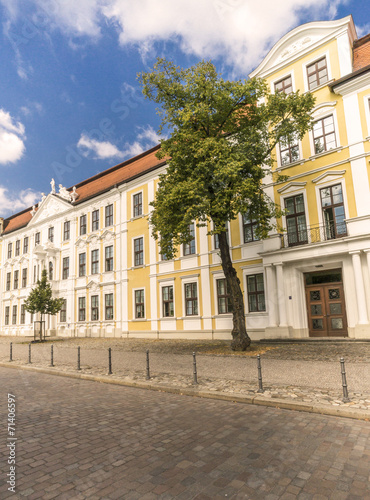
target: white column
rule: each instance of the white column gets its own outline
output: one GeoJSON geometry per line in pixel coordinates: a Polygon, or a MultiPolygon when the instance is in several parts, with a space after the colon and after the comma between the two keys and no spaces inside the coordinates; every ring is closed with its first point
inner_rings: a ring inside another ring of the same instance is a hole
{"type": "Polygon", "coordinates": [[[277,295],[279,314],[279,327],[286,327],[287,325],[286,303],[285,302],[284,280],[283,273],[283,265],[283,263],[276,264],[277,291],[277,295]]]}
{"type": "Polygon", "coordinates": [[[369,283],[370,281],[370,248],[366,249],[363,251],[366,253],[367,259],[368,275],[369,283]]]}
{"type": "Polygon", "coordinates": [[[361,262],[360,251],[356,251],[354,252],[349,252],[352,256],[352,261],[354,273],[357,300],[358,316],[359,324],[368,324],[367,309],[365,293],[363,277],[362,273],[361,262]]]}
{"type": "Polygon", "coordinates": [[[276,303],[277,293],[276,284],[275,271],[271,263],[265,266],[266,277],[267,291],[267,298],[269,318],[269,327],[277,327],[277,318],[276,303]]]}

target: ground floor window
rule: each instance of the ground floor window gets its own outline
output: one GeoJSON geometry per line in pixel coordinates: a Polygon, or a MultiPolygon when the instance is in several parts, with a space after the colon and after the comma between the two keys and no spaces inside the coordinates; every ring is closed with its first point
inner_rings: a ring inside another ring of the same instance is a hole
{"type": "Polygon", "coordinates": [[[62,307],[60,311],[60,322],[66,322],[67,303],[67,301],[65,298],[62,307]]]}
{"type": "Polygon", "coordinates": [[[263,274],[261,273],[247,276],[247,284],[248,300],[248,304],[249,312],[260,312],[266,310],[265,304],[265,300],[264,283],[263,274]]]}
{"type": "Polygon", "coordinates": [[[173,286],[163,286],[162,289],[163,312],[163,317],[173,317],[174,315],[174,303],[173,286]]]}
{"type": "Polygon", "coordinates": [[[216,280],[217,290],[218,312],[218,314],[232,313],[232,306],[231,299],[227,285],[226,278],[216,280]]]}
{"type": "Polygon", "coordinates": [[[17,324],[17,306],[15,305],[13,306],[12,317],[12,323],[13,325],[17,324]]]}
{"type": "Polygon", "coordinates": [[[91,296],[91,320],[94,321],[98,321],[99,319],[99,296],[97,295],[93,296],[91,296]]]}
{"type": "Polygon", "coordinates": [[[185,310],[186,316],[198,315],[198,304],[197,287],[197,283],[189,283],[185,284],[185,310]]]}
{"type": "Polygon", "coordinates": [[[143,318],[145,317],[144,298],[144,290],[142,289],[140,290],[135,290],[135,318],[138,319],[143,318]]]}
{"type": "Polygon", "coordinates": [[[113,318],[113,294],[106,294],[105,297],[105,319],[108,320],[112,320],[113,318]]]}
{"type": "Polygon", "coordinates": [[[23,304],[22,303],[21,307],[20,324],[25,324],[25,305],[23,304]]]}
{"type": "Polygon", "coordinates": [[[9,325],[9,318],[10,312],[10,308],[11,307],[7,306],[5,308],[5,325],[9,325]]]}
{"type": "Polygon", "coordinates": [[[85,321],[86,319],[86,298],[84,297],[79,297],[79,321],[85,321]]]}

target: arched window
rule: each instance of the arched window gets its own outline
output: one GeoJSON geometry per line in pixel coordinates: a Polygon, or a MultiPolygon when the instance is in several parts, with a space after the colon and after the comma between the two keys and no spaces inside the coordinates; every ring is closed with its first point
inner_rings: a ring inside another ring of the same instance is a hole
{"type": "Polygon", "coordinates": [[[49,265],[49,281],[52,281],[53,279],[53,264],[50,260],[49,265]]]}

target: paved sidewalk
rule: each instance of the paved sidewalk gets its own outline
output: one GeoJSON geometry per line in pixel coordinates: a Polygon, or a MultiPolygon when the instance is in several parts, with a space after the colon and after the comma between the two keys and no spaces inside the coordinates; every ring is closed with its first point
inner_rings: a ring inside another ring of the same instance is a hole
{"type": "Polygon", "coordinates": [[[327,342],[303,344],[254,344],[252,353],[234,355],[226,349],[224,341],[161,341],[117,339],[57,339],[53,340],[54,358],[54,367],[50,367],[51,342],[32,344],[32,363],[28,364],[28,343],[31,339],[16,337],[0,337],[0,361],[2,366],[20,367],[68,376],[88,378],[108,382],[224,399],[238,400],[251,403],[366,419],[370,419],[370,343],[355,343],[327,342]],[[341,356],[345,357],[348,390],[350,402],[343,402],[341,370],[339,360],[341,356]],[[256,359],[256,353],[261,353],[263,383],[264,393],[259,393],[256,359]],[[194,384],[192,351],[197,351],[197,385],[194,384]],[[150,380],[146,380],[146,349],[150,350],[150,380]],[[112,362],[113,374],[108,376],[108,347],[112,348],[112,362]],[[77,346],[81,346],[81,370],[77,371],[77,346]],[[9,363],[10,340],[13,345],[13,362],[9,363]]]}

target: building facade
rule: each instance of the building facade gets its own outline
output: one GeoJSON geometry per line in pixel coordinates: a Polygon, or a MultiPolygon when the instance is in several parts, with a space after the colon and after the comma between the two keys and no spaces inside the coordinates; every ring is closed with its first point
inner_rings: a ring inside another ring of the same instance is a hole
{"type": "MultiPolygon", "coordinates": [[[[241,215],[228,226],[231,255],[243,289],[247,329],[252,339],[322,337],[370,338],[370,36],[357,39],[352,17],[334,21],[309,23],[294,29],[280,40],[251,75],[265,79],[273,92],[310,91],[316,98],[313,129],[300,141],[279,144],[275,152],[275,170],[290,177],[278,185],[267,178],[265,188],[272,199],[287,211],[278,225],[282,229],[261,242],[255,235],[256,223],[241,215]]],[[[160,173],[165,172],[166,164],[156,158],[157,147],[82,182],[69,190],[51,183],[51,192],[34,207],[1,221],[0,254],[0,331],[7,335],[33,335],[33,318],[24,309],[24,301],[43,269],[47,269],[55,296],[65,298],[65,305],[57,316],[48,318],[47,332],[61,336],[171,338],[230,338],[232,318],[227,290],[218,252],[217,236],[207,234],[211,228],[192,226],[194,240],[180,248],[176,259],[165,261],[150,233],[148,217],[160,173]]]]}

